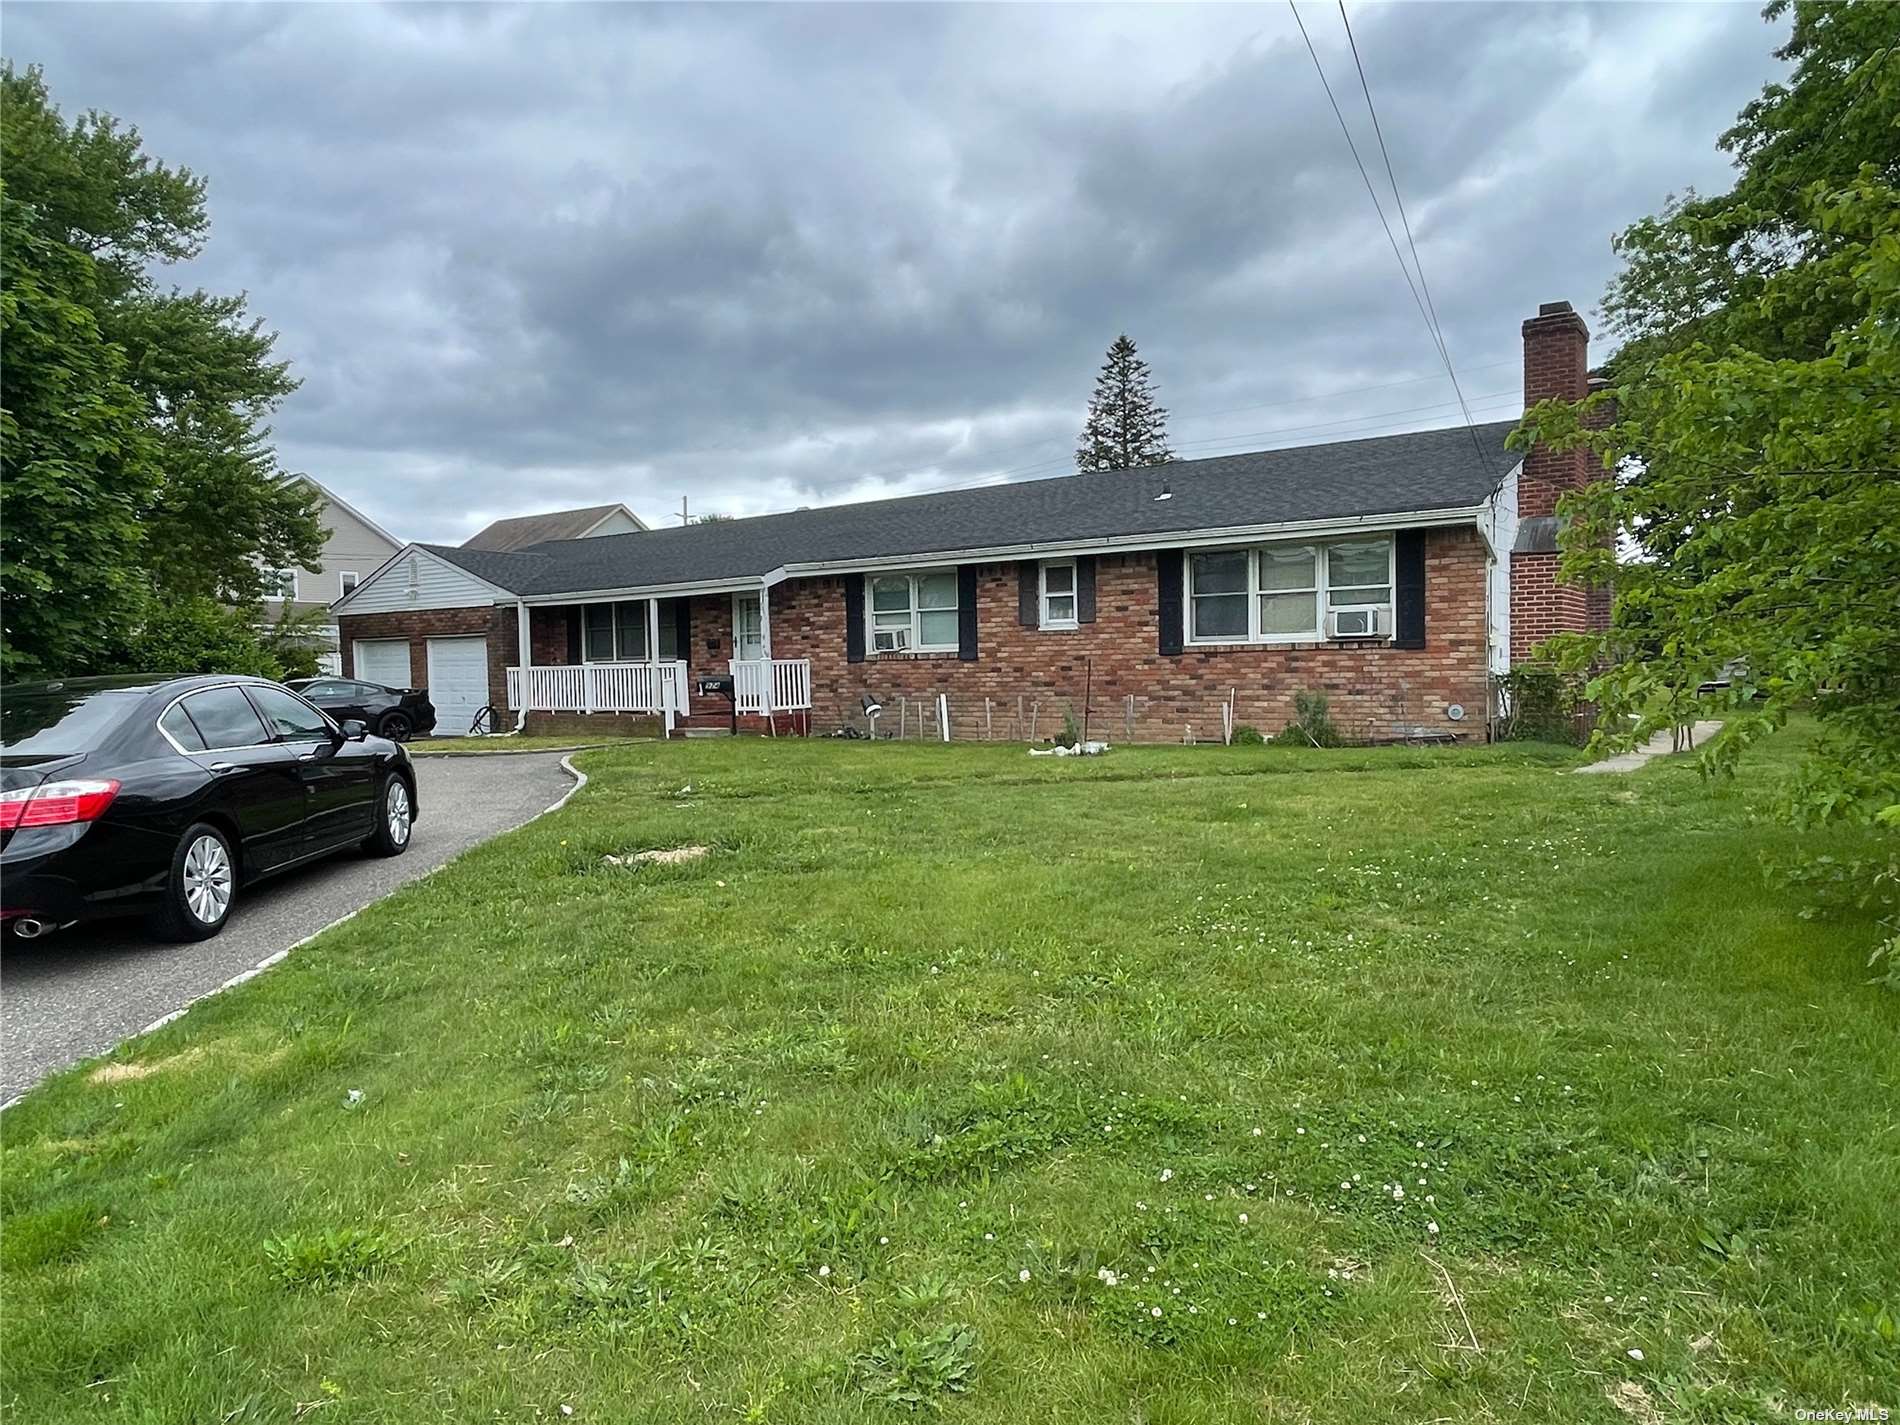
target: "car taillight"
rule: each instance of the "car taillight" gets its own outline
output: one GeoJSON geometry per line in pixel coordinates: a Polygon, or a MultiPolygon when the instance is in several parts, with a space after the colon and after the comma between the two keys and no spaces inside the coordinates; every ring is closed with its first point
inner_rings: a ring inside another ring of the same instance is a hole
{"type": "Polygon", "coordinates": [[[11,790],[0,793],[0,831],[22,827],[58,825],[94,821],[103,814],[116,796],[122,783],[112,778],[48,782],[36,787],[11,790]]]}

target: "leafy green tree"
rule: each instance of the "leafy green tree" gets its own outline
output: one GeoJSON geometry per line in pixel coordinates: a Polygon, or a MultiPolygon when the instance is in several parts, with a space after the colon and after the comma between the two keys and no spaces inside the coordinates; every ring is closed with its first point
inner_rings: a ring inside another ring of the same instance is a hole
{"type": "Polygon", "coordinates": [[[0,154],[7,186],[2,230],[7,286],[3,469],[6,513],[0,544],[9,601],[0,666],[9,675],[86,670],[149,607],[200,596],[251,609],[266,593],[267,568],[312,564],[320,558],[323,537],[316,492],[280,471],[269,443],[268,415],[297,384],[271,353],[274,337],[246,315],[243,298],[159,288],[151,269],[198,255],[207,234],[203,179],[146,156],[138,131],[95,111],[68,122],[52,102],[39,70],[0,65],[0,154]]]}
{"type": "MultiPolygon", "coordinates": [[[[1604,308],[1626,342],[1610,363],[1611,388],[1579,406],[1546,402],[1529,412],[1517,439],[1589,446],[1613,473],[1564,502],[1566,577],[1612,586],[1616,613],[1608,633],[1557,639],[1554,650],[1572,670],[1589,670],[1605,726],[1629,741],[1722,704],[1696,691],[1706,681],[1730,677],[1725,728],[1704,751],[1709,768],[1723,772],[1797,710],[1812,710],[1822,730],[1784,809],[1799,823],[1866,822],[1888,830],[1847,874],[1862,898],[1900,904],[1900,664],[1900,59],[1900,6],[1799,2],[1785,56],[1796,62],[1789,84],[1770,86],[1721,141],[1742,163],[1732,194],[1677,203],[1622,234],[1625,269],[1612,283],[1604,308]]],[[[1890,975],[1900,984],[1900,942],[1888,941],[1890,975]]]]}
{"type": "Polygon", "coordinates": [[[1124,333],[1111,344],[1095,385],[1076,453],[1077,473],[1133,468],[1174,459],[1166,438],[1167,411],[1159,405],[1147,363],[1138,358],[1136,344],[1124,333]]]}
{"type": "Polygon", "coordinates": [[[0,352],[0,456],[4,461],[4,503],[0,507],[0,590],[4,590],[0,675],[22,677],[93,665],[142,614],[148,590],[137,563],[143,544],[142,514],[151,504],[160,479],[143,403],[127,378],[125,353],[102,336],[94,316],[98,301],[97,266],[87,255],[34,234],[16,211],[16,199],[0,184],[0,352]]]}
{"type": "Polygon", "coordinates": [[[136,648],[124,648],[119,655],[125,666],[134,666],[143,672],[172,675],[203,673],[245,674],[276,679],[291,675],[268,638],[260,632],[251,611],[235,608],[201,596],[174,601],[155,608],[139,631],[136,648]]]}

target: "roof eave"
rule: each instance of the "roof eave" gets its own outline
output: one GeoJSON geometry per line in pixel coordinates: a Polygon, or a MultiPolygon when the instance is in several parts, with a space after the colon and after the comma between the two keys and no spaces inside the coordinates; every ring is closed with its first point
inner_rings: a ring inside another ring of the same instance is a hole
{"type": "Polygon", "coordinates": [[[758,575],[713,580],[618,586],[522,596],[525,603],[548,604],[745,591],[772,587],[790,578],[1092,553],[1130,553],[1166,548],[1194,548],[1269,537],[1324,536],[1368,531],[1478,524],[1486,508],[1481,504],[1301,521],[1286,521],[1187,531],[949,549],[902,555],[867,556],[845,560],[793,562],[758,575]]]}

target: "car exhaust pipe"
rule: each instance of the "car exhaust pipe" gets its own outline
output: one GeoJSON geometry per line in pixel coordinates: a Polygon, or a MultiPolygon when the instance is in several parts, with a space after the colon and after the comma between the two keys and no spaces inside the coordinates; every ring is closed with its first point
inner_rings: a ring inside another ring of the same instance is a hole
{"type": "Polygon", "coordinates": [[[37,938],[43,934],[48,927],[40,920],[34,917],[24,917],[13,922],[14,933],[20,938],[29,940],[37,938]]]}

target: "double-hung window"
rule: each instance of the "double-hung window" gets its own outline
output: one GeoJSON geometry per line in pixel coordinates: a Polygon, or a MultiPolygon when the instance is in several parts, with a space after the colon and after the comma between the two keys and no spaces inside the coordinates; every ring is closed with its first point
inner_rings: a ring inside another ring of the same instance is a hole
{"type": "Polygon", "coordinates": [[[1325,636],[1329,611],[1342,608],[1382,610],[1384,628],[1391,628],[1393,544],[1389,536],[1321,544],[1271,544],[1253,548],[1190,553],[1188,558],[1187,637],[1191,643],[1259,643],[1313,641],[1325,636]]]}
{"type": "Polygon", "coordinates": [[[879,575],[871,577],[867,612],[871,650],[878,653],[957,651],[959,645],[957,576],[953,570],[912,574],[879,575]]]}
{"type": "Polygon", "coordinates": [[[583,655],[586,662],[641,661],[646,660],[647,608],[645,601],[628,602],[585,604],[583,618],[583,655]]]}
{"type": "Polygon", "coordinates": [[[292,568],[266,570],[266,584],[265,597],[293,601],[298,598],[298,577],[297,570],[292,568]]]}
{"type": "Polygon", "coordinates": [[[1078,627],[1076,565],[1071,562],[1046,563],[1041,566],[1040,625],[1043,629],[1070,629],[1078,627]]]}

